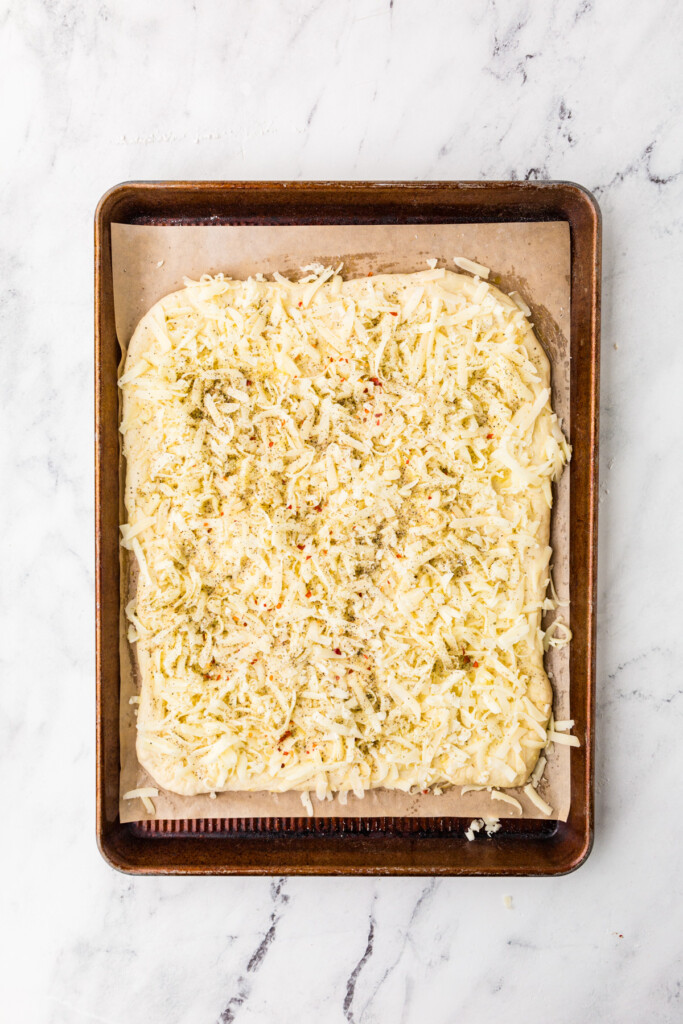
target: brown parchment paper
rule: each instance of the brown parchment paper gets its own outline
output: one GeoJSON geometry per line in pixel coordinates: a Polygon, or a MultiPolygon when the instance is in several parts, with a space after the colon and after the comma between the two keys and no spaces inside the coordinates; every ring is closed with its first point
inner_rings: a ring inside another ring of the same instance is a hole
{"type": "MultiPolygon", "coordinates": [[[[570,356],[569,352],[570,298],[570,229],[566,222],[435,225],[189,226],[112,225],[112,256],[116,329],[123,359],[137,322],[158,299],[183,286],[184,279],[221,271],[237,279],[277,270],[290,277],[300,276],[300,268],[312,262],[344,264],[342,273],[347,278],[382,272],[407,273],[426,268],[426,259],[437,258],[438,265],[459,272],[452,259],[461,255],[492,268],[489,280],[506,292],[517,290],[532,310],[532,320],[552,364],[553,404],[566,433],[570,434],[570,356]]],[[[138,690],[134,658],[126,637],[123,607],[130,596],[132,567],[122,548],[121,685],[120,724],[121,751],[120,818],[122,822],[155,819],[258,817],[299,817],[304,813],[299,793],[234,792],[185,798],[160,789],[138,762],[135,750],[135,708],[129,700],[138,690]],[[140,800],[123,800],[123,793],[146,785],[159,789],[154,815],[145,813],[140,800]]],[[[350,794],[345,806],[337,799],[313,802],[316,817],[441,816],[519,818],[517,810],[484,791],[461,794],[460,786],[437,796],[374,789],[360,799],[350,794]]],[[[569,598],[569,472],[565,472],[557,489],[551,527],[553,576],[561,598],[569,598]]],[[[554,745],[538,793],[553,807],[553,819],[567,820],[570,801],[570,748],[554,745]]],[[[546,667],[555,691],[554,712],[557,719],[569,718],[569,650],[564,648],[546,655],[546,667]]],[[[507,790],[522,804],[524,817],[544,818],[521,790],[507,790]]],[[[120,489],[120,521],[124,523],[123,485],[120,489]]],[[[563,620],[569,621],[569,609],[563,609],[563,620]]],[[[123,484],[125,469],[122,461],[120,477],[123,484]]]]}

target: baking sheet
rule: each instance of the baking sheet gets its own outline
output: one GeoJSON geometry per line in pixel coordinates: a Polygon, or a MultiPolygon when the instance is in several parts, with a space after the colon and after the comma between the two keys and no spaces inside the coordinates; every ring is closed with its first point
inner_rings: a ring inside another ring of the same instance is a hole
{"type": "MultiPolygon", "coordinates": [[[[346,278],[381,272],[408,272],[425,269],[427,259],[436,258],[440,265],[456,271],[453,256],[465,256],[491,268],[490,280],[506,292],[518,290],[532,310],[532,321],[552,363],[553,404],[567,434],[570,430],[570,357],[569,353],[570,295],[570,237],[566,221],[494,224],[249,226],[239,225],[165,226],[111,224],[112,254],[116,330],[124,362],[127,345],[139,320],[158,299],[183,286],[183,278],[221,271],[236,278],[278,270],[290,277],[298,276],[301,267],[312,262],[343,264],[346,278]]],[[[267,817],[301,817],[303,810],[299,793],[226,793],[185,798],[160,789],[138,762],[135,750],[135,711],[129,700],[137,691],[135,668],[121,615],[121,694],[120,717],[121,761],[120,795],[138,787],[153,786],[159,790],[154,815],[143,811],[140,800],[119,800],[120,820],[267,817]]],[[[519,812],[485,792],[461,793],[458,787],[439,796],[373,790],[360,799],[350,794],[345,805],[337,799],[313,802],[316,817],[520,817],[519,812]]],[[[551,528],[554,579],[560,596],[569,597],[569,472],[565,472],[557,490],[551,528]]],[[[567,820],[570,800],[570,749],[563,746],[553,747],[538,793],[553,807],[552,819],[567,820]]],[[[569,718],[569,648],[548,653],[546,664],[555,693],[555,717],[569,718]]],[[[520,790],[508,790],[522,805],[524,818],[546,818],[520,790]]],[[[122,551],[121,582],[124,604],[129,586],[127,553],[122,551]]],[[[119,487],[121,523],[124,521],[123,486],[119,487]]],[[[569,621],[568,609],[563,609],[563,620],[569,621]]]]}

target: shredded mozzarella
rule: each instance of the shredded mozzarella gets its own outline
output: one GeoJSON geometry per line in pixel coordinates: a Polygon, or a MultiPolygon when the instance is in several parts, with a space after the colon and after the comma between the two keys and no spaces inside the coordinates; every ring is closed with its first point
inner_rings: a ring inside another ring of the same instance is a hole
{"type": "Polygon", "coordinates": [[[530,783],[525,785],[523,790],[530,800],[543,814],[548,815],[552,814],[552,807],[542,799],[536,790],[533,784],[530,783]]]}
{"type": "Polygon", "coordinates": [[[564,732],[559,732],[555,730],[548,731],[547,737],[549,742],[553,742],[568,746],[579,747],[580,743],[578,737],[570,735],[564,732]]]}
{"type": "Polygon", "coordinates": [[[517,800],[509,794],[493,789],[491,792],[492,799],[508,803],[522,814],[522,806],[518,800],[517,800]]]}
{"type": "Polygon", "coordinates": [[[481,830],[484,825],[484,821],[481,819],[474,819],[470,824],[469,828],[465,831],[465,836],[469,842],[474,840],[475,833],[481,830]]]}
{"type": "Polygon", "coordinates": [[[122,542],[138,565],[134,599],[128,604],[129,638],[137,647],[141,682],[137,755],[154,779],[173,792],[189,794],[234,789],[301,790],[321,798],[380,786],[408,791],[456,784],[512,787],[526,781],[546,741],[552,694],[543,667],[541,616],[547,605],[551,487],[571,453],[550,406],[548,363],[520,309],[485,282],[439,270],[342,282],[337,271],[316,267],[299,283],[206,276],[163,300],[144,318],[130,346],[122,383],[127,513],[122,542]]]}
{"type": "Polygon", "coordinates": [[[123,796],[124,800],[140,798],[145,809],[151,815],[155,815],[155,806],[150,798],[158,796],[158,789],[151,787],[143,787],[126,792],[123,796]]]}
{"type": "Polygon", "coordinates": [[[487,267],[463,257],[454,257],[453,260],[456,266],[474,275],[476,275],[484,279],[488,279],[491,270],[487,267]]]}

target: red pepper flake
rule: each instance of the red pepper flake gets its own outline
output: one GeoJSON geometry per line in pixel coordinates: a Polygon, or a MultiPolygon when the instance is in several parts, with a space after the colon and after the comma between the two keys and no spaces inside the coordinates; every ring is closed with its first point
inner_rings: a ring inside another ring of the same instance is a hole
{"type": "Polygon", "coordinates": [[[282,608],[282,603],[278,603],[276,606],[276,607],[278,610],[282,608]]]}
{"type": "Polygon", "coordinates": [[[396,317],[398,316],[398,312],[391,311],[390,314],[391,315],[396,317]]]}
{"type": "Polygon", "coordinates": [[[379,378],[375,377],[371,377],[370,380],[375,386],[379,386],[379,387],[383,386],[382,382],[379,378]]]}
{"type": "Polygon", "coordinates": [[[319,512],[323,511],[322,510],[322,506],[321,504],[314,506],[314,511],[319,512]]]}
{"type": "Polygon", "coordinates": [[[309,556],[306,556],[306,560],[310,560],[311,558],[310,554],[309,556]]]}
{"type": "Polygon", "coordinates": [[[303,305],[303,302],[301,301],[299,301],[298,306],[300,309],[303,305]]]}
{"type": "Polygon", "coordinates": [[[474,667],[477,668],[479,667],[479,663],[476,661],[474,661],[473,664],[474,667]]]}
{"type": "Polygon", "coordinates": [[[250,380],[246,380],[246,384],[247,386],[251,386],[252,385],[252,381],[250,380]]]}
{"type": "Polygon", "coordinates": [[[427,795],[429,794],[429,790],[427,789],[425,789],[422,791],[423,795],[427,795]]]}
{"type": "Polygon", "coordinates": [[[486,435],[487,439],[492,439],[494,435],[492,434],[494,433],[489,433],[486,435]]]}
{"type": "Polygon", "coordinates": [[[308,590],[305,596],[307,597],[305,598],[309,598],[312,596],[312,592],[308,590]]]}
{"type": "Polygon", "coordinates": [[[335,648],[334,651],[335,655],[340,656],[341,654],[342,653],[340,648],[335,648]]]}
{"type": "Polygon", "coordinates": [[[292,509],[292,505],[288,505],[287,508],[287,510],[291,510],[292,509]]]}
{"type": "Polygon", "coordinates": [[[212,532],[212,528],[210,527],[208,527],[207,530],[208,533],[212,532]]]}
{"type": "Polygon", "coordinates": [[[274,442],[270,441],[272,442],[269,442],[269,446],[271,449],[274,445],[274,442]]]}
{"type": "Polygon", "coordinates": [[[287,730],[280,738],[278,742],[279,744],[283,743],[286,739],[290,737],[292,734],[291,730],[287,730]]]}
{"type": "Polygon", "coordinates": [[[369,272],[367,276],[370,277],[374,276],[373,275],[373,272],[369,272]]]}
{"type": "Polygon", "coordinates": [[[463,655],[463,659],[465,662],[469,662],[471,660],[469,656],[467,655],[463,655]]]}
{"type": "Polygon", "coordinates": [[[305,546],[306,545],[297,545],[297,548],[301,551],[303,551],[305,546]]]}

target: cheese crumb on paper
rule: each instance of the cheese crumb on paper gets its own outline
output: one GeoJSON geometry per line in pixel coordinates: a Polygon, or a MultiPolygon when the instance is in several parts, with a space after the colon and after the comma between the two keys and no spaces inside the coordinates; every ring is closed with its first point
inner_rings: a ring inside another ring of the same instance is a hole
{"type": "Polygon", "coordinates": [[[151,798],[158,796],[158,789],[151,787],[145,787],[128,791],[123,795],[123,799],[126,800],[140,798],[147,812],[153,816],[155,813],[155,808],[151,798]]]}

